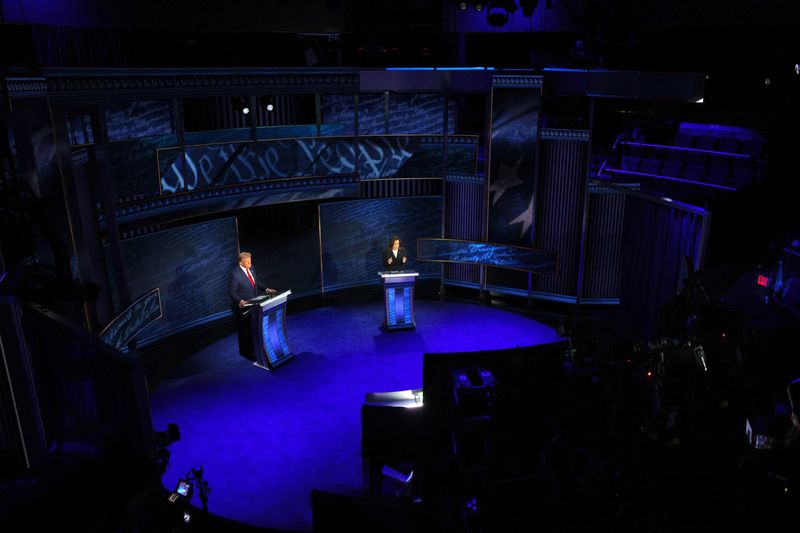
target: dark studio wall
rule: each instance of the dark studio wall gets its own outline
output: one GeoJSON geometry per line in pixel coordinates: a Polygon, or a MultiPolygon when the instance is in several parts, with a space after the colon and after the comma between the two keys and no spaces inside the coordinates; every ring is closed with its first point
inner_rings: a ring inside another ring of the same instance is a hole
{"type": "MultiPolygon", "coordinates": [[[[531,18],[517,11],[505,28],[490,28],[483,13],[461,13],[455,1],[243,0],[225,3],[0,0],[0,81],[15,78],[14,89],[0,85],[0,161],[3,233],[0,244],[7,284],[19,271],[42,272],[51,285],[33,283],[34,294],[68,302],[59,309],[26,303],[28,335],[42,384],[47,427],[95,436],[95,409],[116,429],[114,444],[147,425],[146,387],[136,349],[124,355],[99,344],[95,334],[137,297],[158,286],[162,316],[137,336],[142,351],[171,356],[158,350],[191,338],[199,346],[211,329],[231,333],[226,280],[240,250],[253,253],[254,269],[263,283],[280,291],[292,289],[289,312],[357,287],[377,288],[381,255],[391,235],[402,237],[413,268],[429,279],[439,279],[477,301],[488,292],[488,302],[567,316],[578,309],[613,316],[623,333],[617,340],[636,342],[657,337],[659,310],[677,294],[684,255],[702,259],[708,245],[707,267],[737,262],[751,269],[776,232],[800,228],[794,183],[800,78],[792,68],[800,59],[796,30],[800,9],[794,2],[739,2],[542,0],[531,18]],[[671,145],[685,123],[740,127],[763,136],[767,147],[758,161],[770,160],[765,175],[727,196],[705,196],[700,187],[683,199],[700,207],[683,209],[665,200],[675,189],[653,187],[651,198],[637,192],[644,180],[620,185],[592,183],[603,163],[623,163],[615,141],[639,128],[657,143],[671,145]],[[548,89],[542,68],[574,68],[580,74],[705,73],[705,103],[661,101],[630,93],[615,99],[548,89]],[[558,275],[417,261],[416,238],[437,237],[528,246],[559,254],[558,275]],[[482,71],[481,86],[460,91],[456,74],[442,74],[442,85],[415,90],[361,90],[363,67],[493,66],[516,71],[482,71]],[[90,293],[70,292],[68,283],[102,286],[93,309],[90,293]],[[257,104],[247,117],[236,108],[235,98],[245,96],[257,104]],[[115,398],[128,414],[114,424],[114,404],[115,398]],[[94,129],[105,121],[108,139],[94,129]],[[267,100],[279,107],[270,115],[267,100]]],[[[426,357],[424,373],[434,367],[443,398],[454,361],[426,357]]],[[[561,360],[564,346],[554,344],[545,364],[561,360]]],[[[523,387],[531,368],[508,381],[523,387]]]]}

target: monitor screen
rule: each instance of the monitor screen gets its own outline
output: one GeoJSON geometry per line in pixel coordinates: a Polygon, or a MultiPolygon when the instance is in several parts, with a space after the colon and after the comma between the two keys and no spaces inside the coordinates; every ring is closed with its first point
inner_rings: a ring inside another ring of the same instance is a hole
{"type": "Polygon", "coordinates": [[[180,495],[185,497],[189,495],[189,492],[191,488],[191,485],[188,481],[180,480],[176,489],[176,492],[180,495]]]}

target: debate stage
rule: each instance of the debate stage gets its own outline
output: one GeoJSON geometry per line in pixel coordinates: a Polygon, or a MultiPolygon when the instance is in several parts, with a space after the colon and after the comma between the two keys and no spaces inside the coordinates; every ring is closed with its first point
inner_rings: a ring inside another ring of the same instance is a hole
{"type": "MultiPolygon", "coordinates": [[[[163,484],[171,490],[190,469],[202,466],[211,490],[208,504],[210,513],[251,525],[286,530],[311,531],[312,525],[310,494],[313,488],[357,496],[364,491],[361,452],[361,407],[366,393],[422,388],[422,353],[489,350],[541,344],[559,340],[555,329],[513,312],[476,304],[416,300],[417,329],[385,332],[381,327],[384,310],[380,301],[323,307],[288,315],[286,326],[288,341],[296,357],[272,372],[260,369],[239,355],[235,333],[204,347],[181,363],[151,391],[150,401],[154,427],[159,431],[172,421],[180,426],[181,438],[170,445],[169,469],[163,476],[163,484]]],[[[192,505],[200,506],[196,494],[192,505]]]]}

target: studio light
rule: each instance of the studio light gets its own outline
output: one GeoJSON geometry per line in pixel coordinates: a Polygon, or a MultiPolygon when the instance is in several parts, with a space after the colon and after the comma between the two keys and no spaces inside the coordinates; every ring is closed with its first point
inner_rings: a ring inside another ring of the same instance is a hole
{"type": "Polygon", "coordinates": [[[423,406],[423,389],[414,389],[412,390],[407,390],[388,392],[383,392],[367,393],[365,397],[365,403],[374,405],[378,405],[409,408],[418,408],[423,406]]]}
{"type": "Polygon", "coordinates": [[[232,105],[235,110],[245,115],[249,113],[250,111],[249,107],[246,104],[244,98],[240,97],[234,97],[232,100],[232,105]]]}
{"type": "Polygon", "coordinates": [[[491,0],[487,5],[487,21],[491,27],[503,27],[508,21],[509,15],[517,10],[517,4],[512,0],[491,0]]]}
{"type": "Polygon", "coordinates": [[[456,0],[456,4],[460,10],[465,11],[471,4],[475,10],[479,12],[483,10],[484,6],[484,2],[482,1],[470,0],[472,1],[460,0],[456,0]]]}
{"type": "Polygon", "coordinates": [[[275,108],[275,106],[273,98],[267,95],[262,95],[259,99],[262,109],[268,112],[272,112],[275,108]]]}

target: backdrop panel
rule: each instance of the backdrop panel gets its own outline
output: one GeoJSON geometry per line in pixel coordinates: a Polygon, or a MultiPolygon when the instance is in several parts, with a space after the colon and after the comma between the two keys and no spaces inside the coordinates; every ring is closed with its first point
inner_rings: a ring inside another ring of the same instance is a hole
{"type": "MultiPolygon", "coordinates": [[[[133,198],[155,196],[159,194],[159,173],[157,152],[162,155],[161,165],[165,168],[176,161],[180,150],[161,150],[174,147],[178,144],[176,134],[167,134],[127,139],[110,143],[113,170],[117,197],[124,201],[133,198]]],[[[220,143],[243,142],[250,140],[251,133],[249,129],[229,129],[192,132],[186,132],[185,141],[188,146],[220,143]]],[[[291,126],[259,127],[257,131],[258,139],[305,137],[316,135],[316,125],[297,125],[291,126]]],[[[319,134],[327,136],[341,134],[341,128],[323,126],[319,134]]]]}
{"type": "Polygon", "coordinates": [[[561,259],[560,275],[556,277],[543,277],[535,280],[534,288],[539,292],[556,297],[565,297],[574,300],[576,295],[580,257],[581,225],[582,206],[587,186],[587,167],[589,143],[589,132],[581,130],[542,130],[540,152],[541,165],[538,181],[535,244],[537,248],[555,250],[559,252],[561,259]]]}
{"type": "MultiPolygon", "coordinates": [[[[495,88],[492,92],[492,117],[488,197],[488,223],[487,240],[496,243],[530,245],[534,220],[536,149],[541,101],[541,89],[532,87],[518,88],[495,88]]],[[[527,289],[528,275],[513,272],[488,269],[487,284],[527,289]]]]}
{"type": "Polygon", "coordinates": [[[318,294],[321,289],[318,208],[315,202],[292,202],[248,209],[241,211],[238,216],[240,250],[253,253],[253,267],[263,284],[280,291],[292,289],[291,300],[305,295],[318,294]]]}
{"type": "MultiPolygon", "coordinates": [[[[144,341],[177,331],[228,312],[227,282],[229,270],[236,264],[237,244],[237,234],[235,218],[226,218],[161,231],[136,237],[122,241],[122,253],[129,293],[136,298],[157,286],[160,290],[163,318],[150,325],[143,334],[144,341]]],[[[107,264],[111,264],[110,247],[106,246],[107,264]]],[[[114,275],[111,271],[111,285],[115,288],[114,275]]]]}
{"type": "Polygon", "coordinates": [[[537,134],[541,101],[540,91],[535,89],[494,89],[492,95],[492,120],[489,189],[489,228],[488,237],[490,241],[511,244],[529,244],[533,220],[534,183],[537,134]]]}
{"type": "MultiPolygon", "coordinates": [[[[168,135],[174,132],[174,121],[171,101],[134,101],[130,102],[110,102],[105,111],[109,141],[120,141],[128,139],[160,135],[168,135]]],[[[90,116],[86,114],[71,114],[68,119],[68,135],[70,144],[75,145],[93,143],[93,137],[90,116]]]]}
{"type": "Polygon", "coordinates": [[[623,192],[598,185],[590,185],[587,241],[585,270],[581,296],[584,303],[618,303],[619,299],[621,279],[622,235],[624,224],[625,196],[623,192]]]}
{"type": "MultiPolygon", "coordinates": [[[[390,133],[442,134],[443,98],[442,94],[407,93],[391,92],[389,98],[389,119],[388,129],[390,133]]],[[[455,133],[456,101],[448,101],[448,130],[450,134],[455,133]]]]}
{"type": "MultiPolygon", "coordinates": [[[[484,202],[484,181],[483,176],[473,174],[467,175],[447,174],[444,188],[446,213],[445,230],[445,236],[449,238],[473,241],[482,241],[484,228],[483,215],[485,207],[484,202]]],[[[475,284],[480,283],[480,267],[476,265],[451,263],[444,265],[445,281],[460,283],[475,284]]]]}
{"type": "Polygon", "coordinates": [[[440,235],[442,219],[442,197],[413,197],[406,198],[364,200],[324,204],[320,206],[320,220],[323,263],[323,282],[325,291],[370,283],[377,283],[377,272],[382,270],[382,255],[392,235],[401,236],[409,258],[409,268],[416,270],[424,277],[438,277],[441,267],[433,263],[421,263],[416,261],[416,238],[440,235]]]}
{"type": "Polygon", "coordinates": [[[626,325],[621,333],[625,340],[637,341],[654,339],[658,332],[659,316],[666,304],[677,295],[680,287],[683,256],[690,257],[695,265],[702,265],[705,252],[705,239],[711,214],[704,209],[674,201],[668,202],[639,193],[627,192],[624,205],[624,225],[622,233],[622,276],[620,285],[621,316],[626,325]]]}
{"type": "Polygon", "coordinates": [[[117,349],[122,350],[144,329],[150,324],[162,317],[159,289],[156,288],[138,298],[109,323],[99,335],[100,339],[117,349]]]}
{"type": "MultiPolygon", "coordinates": [[[[179,165],[180,148],[159,150],[159,168],[162,194],[167,194],[260,181],[319,176],[327,176],[357,172],[362,179],[440,177],[444,174],[442,157],[444,146],[443,136],[430,135],[360,136],[356,153],[354,139],[346,137],[317,137],[220,144],[186,147],[186,168],[179,165]]],[[[474,172],[478,139],[474,136],[453,136],[448,141],[448,170],[455,172],[474,172]]]]}
{"type": "MultiPolygon", "coordinates": [[[[359,135],[390,133],[405,134],[442,134],[443,98],[441,94],[423,93],[406,93],[392,92],[389,96],[388,115],[386,111],[385,93],[360,93],[359,98],[359,135]]],[[[322,99],[322,123],[342,125],[346,134],[354,135],[355,108],[352,95],[324,95],[322,99]]],[[[451,101],[448,105],[448,133],[455,133],[456,103],[451,101]]]]}
{"type": "Polygon", "coordinates": [[[417,241],[418,260],[451,263],[470,263],[542,273],[556,273],[558,266],[558,254],[554,252],[523,247],[490,243],[450,239],[424,238],[417,241]]]}

